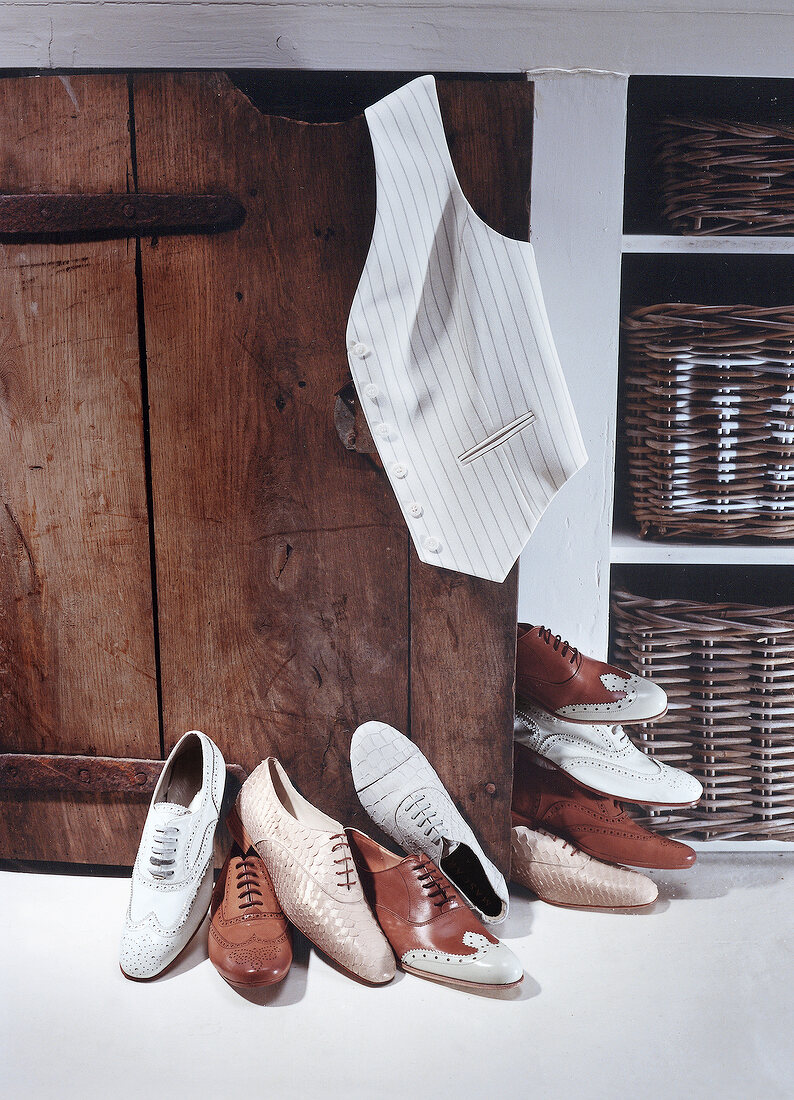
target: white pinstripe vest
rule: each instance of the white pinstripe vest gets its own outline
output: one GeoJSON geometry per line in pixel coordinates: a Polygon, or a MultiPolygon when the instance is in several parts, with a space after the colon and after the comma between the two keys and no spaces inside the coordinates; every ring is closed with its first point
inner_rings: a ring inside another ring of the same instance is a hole
{"type": "Polygon", "coordinates": [[[531,243],[500,236],[479,218],[460,189],[446,140],[433,76],[417,78],[365,110],[375,157],[377,200],[373,237],[348,320],[346,336],[352,377],[379,453],[422,562],[503,582],[555,492],[586,462],[586,453],[549,327],[531,243]]]}

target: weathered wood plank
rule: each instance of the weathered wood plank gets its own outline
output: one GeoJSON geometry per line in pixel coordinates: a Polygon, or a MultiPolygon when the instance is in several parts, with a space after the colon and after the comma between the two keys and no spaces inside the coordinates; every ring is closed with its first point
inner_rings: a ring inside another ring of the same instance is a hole
{"type": "MultiPolygon", "coordinates": [[[[133,242],[2,245],[0,275],[1,340],[0,345],[0,463],[3,503],[0,519],[0,684],[0,735],[5,748],[159,755],[152,632],[149,547],[145,490],[133,242]]],[[[127,92],[123,76],[75,76],[67,89],[57,77],[0,81],[0,191],[125,189],[128,169],[127,92]]]]}
{"type": "MultiPolygon", "coordinates": [[[[0,245],[0,704],[0,745],[14,751],[99,753],[152,757],[160,753],[155,679],[133,242],[97,241],[91,243],[0,245]]],[[[88,76],[4,79],[0,84],[0,191],[125,191],[130,167],[126,79],[122,76],[88,76]]],[[[61,796],[53,795],[58,811],[38,816],[35,795],[27,803],[23,816],[25,849],[39,858],[78,859],[71,841],[83,827],[61,796]]],[[[94,851],[112,850],[116,832],[133,820],[121,810],[115,818],[96,813],[91,819],[94,851]]],[[[17,823],[12,814],[0,827],[0,851],[15,855],[17,823]]]]}
{"type": "Polygon", "coordinates": [[[369,141],[363,117],[338,126],[316,126],[260,114],[223,74],[141,74],[134,78],[138,179],[140,188],[227,190],[241,198],[248,212],[243,227],[220,238],[163,239],[142,243],[165,734],[167,746],[192,725],[206,730],[229,756],[250,769],[269,753],[277,754],[308,797],[348,822],[359,818],[348,762],[349,739],[356,723],[375,716],[406,725],[408,694],[408,536],[389,487],[366,457],[344,450],[334,428],[335,395],[346,380],[345,322],[369,240],[375,210],[369,141]]]}

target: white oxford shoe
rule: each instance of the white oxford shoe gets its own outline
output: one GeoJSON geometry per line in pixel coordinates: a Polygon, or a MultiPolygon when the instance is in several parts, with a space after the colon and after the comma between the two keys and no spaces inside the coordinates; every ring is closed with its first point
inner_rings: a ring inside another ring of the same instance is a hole
{"type": "Polygon", "coordinates": [[[514,738],[557,766],[584,788],[625,802],[662,806],[690,806],[702,796],[703,788],[696,778],[683,770],[674,768],[648,756],[635,746],[620,725],[599,725],[565,721],[535,706],[523,705],[516,708],[514,738]]]}
{"type": "Polygon", "coordinates": [[[367,722],[358,727],[353,736],[350,751],[353,780],[360,802],[372,820],[409,853],[421,852],[432,859],[485,924],[497,924],[504,920],[508,910],[508,892],[504,878],[485,854],[471,829],[462,818],[435,771],[417,747],[393,727],[381,722],[367,722]]]}
{"type": "Polygon", "coordinates": [[[146,980],[156,977],[174,960],[199,927],[209,907],[213,885],[213,843],[224,790],[226,774],[223,756],[215,744],[200,731],[189,731],[178,741],[167,760],[153,794],[132,873],[130,895],[120,946],[120,967],[126,978],[146,980]]]}

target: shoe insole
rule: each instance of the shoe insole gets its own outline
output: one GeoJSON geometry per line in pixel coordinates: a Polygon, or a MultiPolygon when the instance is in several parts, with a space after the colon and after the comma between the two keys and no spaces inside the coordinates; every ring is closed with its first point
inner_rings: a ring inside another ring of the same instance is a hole
{"type": "Polygon", "coordinates": [[[192,809],[196,807],[191,804],[201,795],[203,780],[203,757],[201,745],[196,737],[189,739],[185,748],[173,761],[163,789],[161,800],[192,809]]]}
{"type": "Polygon", "coordinates": [[[441,869],[447,876],[474,905],[489,917],[497,917],[502,912],[503,904],[491,885],[479,860],[468,846],[461,843],[454,851],[440,860],[439,865],[441,869]]]}

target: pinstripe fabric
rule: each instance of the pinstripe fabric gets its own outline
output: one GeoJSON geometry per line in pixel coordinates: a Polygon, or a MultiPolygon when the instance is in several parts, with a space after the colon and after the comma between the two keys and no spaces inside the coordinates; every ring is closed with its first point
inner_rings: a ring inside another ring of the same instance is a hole
{"type": "Polygon", "coordinates": [[[496,581],[504,580],[555,493],[586,461],[586,454],[546,316],[532,245],[499,235],[479,218],[464,196],[451,162],[433,76],[421,76],[365,110],[375,157],[377,200],[373,237],[348,320],[346,335],[351,372],[372,433],[421,561],[496,581]]]}

